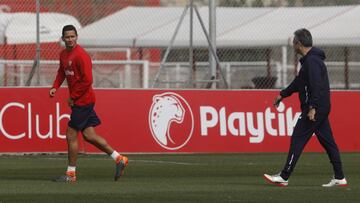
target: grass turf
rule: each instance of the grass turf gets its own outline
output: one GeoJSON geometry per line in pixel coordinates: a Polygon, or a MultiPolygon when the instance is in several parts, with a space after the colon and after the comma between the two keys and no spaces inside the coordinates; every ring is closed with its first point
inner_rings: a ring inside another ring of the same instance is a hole
{"type": "Polygon", "coordinates": [[[289,182],[289,186],[285,188],[266,184],[262,177],[263,173],[277,173],[285,162],[286,154],[282,153],[277,153],[255,154],[193,154],[171,155],[167,154],[151,155],[129,155],[129,165],[126,169],[124,175],[119,182],[113,182],[114,163],[104,155],[80,155],[77,170],[78,183],[73,184],[52,182],[51,179],[63,173],[66,166],[66,155],[0,156],[0,203],[15,202],[148,202],[360,202],[360,153],[343,153],[342,157],[344,165],[344,170],[349,183],[349,187],[343,188],[322,188],[321,184],[329,181],[332,175],[331,166],[326,155],[322,153],[307,153],[303,154],[289,182]]]}

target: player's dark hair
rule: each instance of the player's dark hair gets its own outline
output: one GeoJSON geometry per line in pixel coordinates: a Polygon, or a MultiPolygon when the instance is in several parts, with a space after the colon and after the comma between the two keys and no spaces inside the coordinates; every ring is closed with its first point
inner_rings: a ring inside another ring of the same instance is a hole
{"type": "Polygon", "coordinates": [[[77,32],[76,28],[74,27],[76,26],[70,25],[65,25],[62,30],[62,37],[64,37],[66,31],[73,31],[71,30],[75,31],[76,37],[78,35],[77,32]]]}
{"type": "Polygon", "coordinates": [[[294,40],[299,42],[305,47],[312,47],[313,43],[312,39],[312,35],[311,35],[310,31],[304,28],[303,28],[296,30],[294,33],[294,40]]]}

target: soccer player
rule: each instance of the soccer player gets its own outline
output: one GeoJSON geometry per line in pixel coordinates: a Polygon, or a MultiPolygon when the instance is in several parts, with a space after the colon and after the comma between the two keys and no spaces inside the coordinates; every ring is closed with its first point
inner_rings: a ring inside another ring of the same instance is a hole
{"type": "Polygon", "coordinates": [[[285,165],[281,172],[275,175],[264,174],[264,178],[270,183],[282,186],[287,186],[289,178],[305,146],[314,133],[315,133],[320,143],[327,153],[333,167],[334,172],[334,176],[329,183],[321,185],[324,187],[341,186],[347,186],[347,182],[344,176],[340,155],[337,145],[333,137],[328,117],[330,112],[330,91],[328,75],[326,66],[324,62],[325,58],[325,53],[321,50],[312,46],[312,37],[310,32],[306,29],[300,29],[294,32],[293,45],[294,49],[297,53],[302,55],[300,62],[302,66],[298,74],[289,86],[280,92],[280,94],[275,99],[274,104],[277,108],[283,98],[290,97],[293,93],[298,92],[301,105],[301,114],[297,122],[292,135],[290,147],[285,165]]]}
{"type": "Polygon", "coordinates": [[[78,132],[81,132],[85,140],[93,145],[113,158],[116,164],[114,181],[119,179],[128,163],[128,159],[126,156],[122,156],[109,145],[104,138],[96,134],[94,127],[102,123],[94,111],[95,97],[92,85],[93,80],[92,75],[92,62],[90,57],[82,47],[76,43],[78,36],[76,28],[72,25],[65,25],[62,30],[62,39],[64,42],[66,47],[60,54],[60,64],[57,75],[52,87],[49,92],[50,97],[54,97],[57,90],[66,78],[69,91],[68,103],[72,110],[66,133],[66,137],[68,146],[68,167],[66,173],[54,180],[60,182],[76,182],[76,167],[78,148],[78,143],[77,138],[78,132]]]}

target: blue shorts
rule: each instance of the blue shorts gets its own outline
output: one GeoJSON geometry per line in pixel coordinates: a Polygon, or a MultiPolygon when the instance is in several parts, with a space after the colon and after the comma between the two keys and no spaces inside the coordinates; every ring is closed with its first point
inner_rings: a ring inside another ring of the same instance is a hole
{"type": "Polygon", "coordinates": [[[75,104],[72,108],[72,112],[70,117],[70,121],[68,122],[68,126],[75,129],[79,131],[82,131],[89,127],[94,127],[102,123],[96,114],[94,110],[94,104],[89,104],[91,105],[81,106],[77,106],[75,104]]]}

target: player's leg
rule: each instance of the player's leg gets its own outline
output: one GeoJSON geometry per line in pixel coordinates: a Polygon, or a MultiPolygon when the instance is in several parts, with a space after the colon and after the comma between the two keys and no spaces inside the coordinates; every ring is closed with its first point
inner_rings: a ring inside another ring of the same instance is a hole
{"type": "Polygon", "coordinates": [[[70,127],[67,128],[66,136],[68,148],[68,162],[69,166],[76,166],[78,150],[78,142],[77,137],[78,131],[70,127]]]}
{"type": "Polygon", "coordinates": [[[99,118],[94,110],[94,105],[91,105],[84,107],[83,114],[85,118],[83,119],[82,128],[82,133],[85,141],[89,142],[90,143],[102,151],[110,155],[114,152],[113,148],[109,145],[105,139],[97,134],[94,127],[100,125],[101,123],[100,119],[99,118]]]}
{"type": "Polygon", "coordinates": [[[302,115],[299,119],[295,127],[292,135],[291,138],[290,148],[289,149],[288,154],[283,170],[282,170],[280,175],[283,179],[288,180],[295,167],[298,160],[299,159],[304,148],[310,139],[315,130],[315,123],[309,120],[306,116],[306,114],[302,114],[302,115]]]}
{"type": "Polygon", "coordinates": [[[340,179],[344,178],[344,175],[342,169],[342,164],[340,156],[339,150],[333,136],[329,121],[327,118],[319,127],[316,132],[315,132],[320,143],[324,148],[326,151],[333,166],[334,171],[335,175],[335,178],[340,179]]]}
{"type": "Polygon", "coordinates": [[[105,139],[96,133],[94,127],[100,124],[101,122],[96,113],[94,110],[94,104],[82,107],[81,108],[82,116],[83,116],[81,129],[82,129],[83,136],[85,140],[104,152],[111,156],[115,161],[116,165],[115,176],[115,180],[119,180],[117,179],[122,175],[124,170],[128,163],[128,158],[124,156],[121,155],[109,145],[105,139]]]}
{"type": "Polygon", "coordinates": [[[334,174],[334,178],[330,182],[330,183],[322,185],[325,187],[338,186],[346,186],[347,184],[342,168],[342,164],[339,150],[333,136],[329,120],[326,118],[323,123],[319,126],[315,133],[321,145],[323,146],[327,153],[331,163],[333,167],[334,174]]]}
{"type": "Polygon", "coordinates": [[[68,165],[67,170],[65,174],[55,179],[54,181],[61,182],[75,182],[76,180],[76,166],[78,150],[78,142],[77,137],[78,131],[75,129],[69,126],[68,126],[66,134],[67,143],[68,147],[68,165]]]}
{"type": "Polygon", "coordinates": [[[315,126],[314,123],[308,120],[305,113],[303,113],[298,120],[294,129],[293,135],[291,137],[291,142],[286,162],[284,167],[280,173],[273,175],[264,174],[263,178],[264,177],[267,182],[280,186],[288,186],[288,180],[291,174],[294,169],[299,158],[306,144],[315,130],[315,126]]]}
{"type": "Polygon", "coordinates": [[[82,131],[85,142],[86,141],[90,143],[102,151],[110,155],[114,152],[113,148],[110,146],[104,138],[96,134],[94,127],[90,126],[92,127],[87,127],[86,129],[82,131]]]}
{"type": "Polygon", "coordinates": [[[87,127],[83,132],[84,139],[88,142],[92,144],[102,151],[106,153],[113,158],[116,164],[114,180],[116,181],[123,175],[125,167],[127,166],[128,162],[128,158],[125,156],[120,155],[120,154],[111,147],[104,138],[98,135],[95,131],[94,127],[87,127]]]}
{"type": "Polygon", "coordinates": [[[68,147],[68,168],[66,173],[63,177],[59,177],[57,181],[65,181],[67,182],[72,181],[71,176],[75,182],[76,178],[76,166],[78,150],[78,142],[77,138],[78,132],[82,129],[83,129],[86,124],[88,119],[88,115],[90,111],[88,106],[83,107],[81,106],[72,106],[71,109],[72,111],[70,117],[70,121],[68,122],[68,126],[66,134],[66,136],[68,147]]]}
{"type": "Polygon", "coordinates": [[[75,174],[75,169],[77,160],[78,150],[78,141],[77,137],[78,131],[75,129],[71,127],[68,127],[67,129],[66,136],[68,148],[68,165],[69,167],[67,171],[73,171],[75,174]],[[71,170],[71,167],[73,167],[73,170],[71,170]]]}

